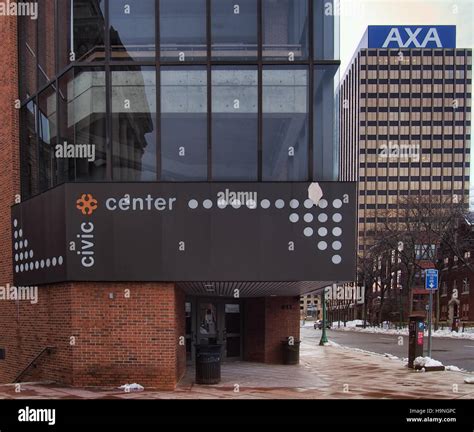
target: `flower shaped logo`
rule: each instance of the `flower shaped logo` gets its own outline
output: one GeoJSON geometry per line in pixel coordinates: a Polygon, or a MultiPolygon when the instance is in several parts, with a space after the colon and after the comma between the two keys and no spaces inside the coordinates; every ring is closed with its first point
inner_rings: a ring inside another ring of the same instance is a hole
{"type": "Polygon", "coordinates": [[[83,215],[85,215],[90,216],[98,207],[98,201],[90,194],[84,194],[77,200],[76,205],[77,209],[81,211],[83,215]]]}

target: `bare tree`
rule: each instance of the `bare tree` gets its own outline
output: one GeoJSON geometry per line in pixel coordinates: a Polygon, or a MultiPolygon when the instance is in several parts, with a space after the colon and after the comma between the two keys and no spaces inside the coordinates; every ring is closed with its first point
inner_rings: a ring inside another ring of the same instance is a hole
{"type": "MultiPolygon", "coordinates": [[[[395,209],[389,209],[377,212],[377,232],[374,238],[374,244],[361,262],[360,271],[361,280],[380,286],[380,300],[378,322],[382,320],[382,309],[387,296],[392,299],[392,305],[398,303],[400,324],[404,321],[403,302],[408,303],[408,314],[413,312],[413,290],[417,276],[424,270],[429,267],[440,269],[442,264],[439,259],[438,252],[441,244],[474,272],[474,268],[464,257],[464,252],[471,249],[474,245],[474,235],[465,235],[459,229],[459,221],[467,217],[467,206],[455,198],[438,195],[425,196],[416,194],[400,198],[395,209]],[[378,269],[370,268],[377,256],[386,264],[378,265],[378,269]],[[401,274],[403,280],[397,280],[401,274]]],[[[440,315],[438,311],[436,324],[440,315]]]]}

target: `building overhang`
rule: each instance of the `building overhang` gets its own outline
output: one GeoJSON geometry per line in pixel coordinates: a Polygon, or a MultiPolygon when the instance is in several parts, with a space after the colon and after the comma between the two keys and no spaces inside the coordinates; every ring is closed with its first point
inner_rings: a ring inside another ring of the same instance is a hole
{"type": "Polygon", "coordinates": [[[12,215],[14,283],[19,286],[26,286],[78,281],[113,282],[177,282],[188,294],[233,296],[237,288],[242,296],[296,295],[314,291],[335,282],[348,282],[354,280],[356,269],[356,183],[323,182],[318,184],[312,183],[74,183],[64,184],[13,207],[12,215]]]}

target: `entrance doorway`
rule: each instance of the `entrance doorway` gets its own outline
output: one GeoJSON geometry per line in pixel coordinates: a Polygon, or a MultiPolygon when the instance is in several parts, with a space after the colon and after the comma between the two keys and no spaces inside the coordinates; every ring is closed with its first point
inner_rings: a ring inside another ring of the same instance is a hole
{"type": "Polygon", "coordinates": [[[240,301],[232,300],[209,298],[194,298],[186,300],[186,351],[188,363],[195,361],[195,344],[218,344],[222,345],[222,360],[240,360],[242,356],[242,306],[240,301]]]}

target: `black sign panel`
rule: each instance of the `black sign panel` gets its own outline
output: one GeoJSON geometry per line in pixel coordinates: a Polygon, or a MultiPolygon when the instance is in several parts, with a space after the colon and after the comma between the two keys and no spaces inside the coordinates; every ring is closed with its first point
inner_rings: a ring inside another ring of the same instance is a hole
{"type": "Polygon", "coordinates": [[[356,183],[349,183],[89,183],[64,185],[12,208],[12,222],[17,238],[13,238],[14,252],[24,251],[24,239],[20,248],[20,237],[29,239],[27,248],[34,250],[34,255],[16,259],[15,265],[16,284],[29,285],[64,280],[77,281],[349,281],[354,279],[356,246],[356,183]]]}

